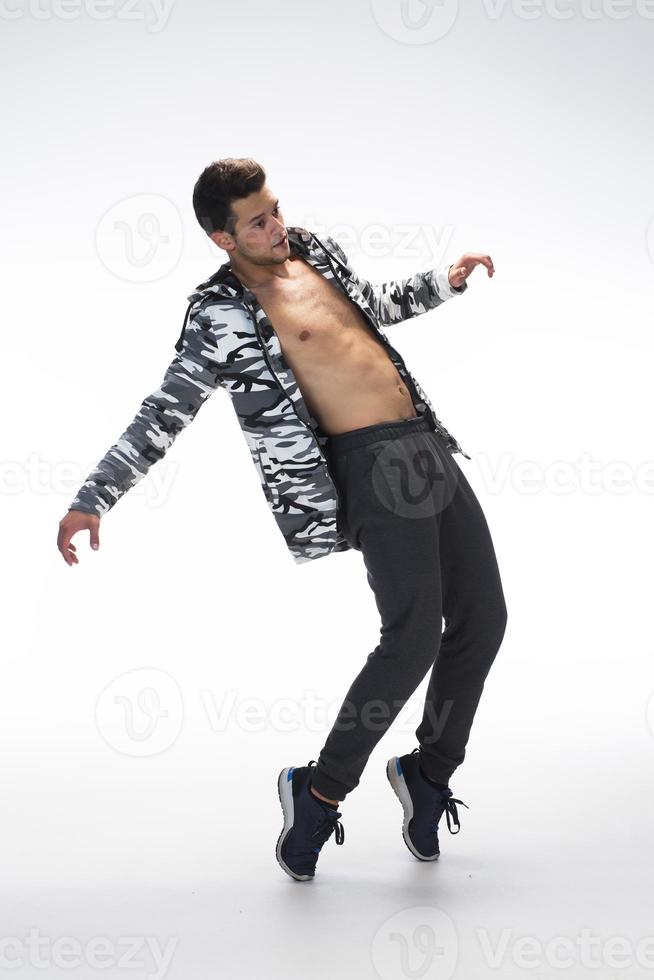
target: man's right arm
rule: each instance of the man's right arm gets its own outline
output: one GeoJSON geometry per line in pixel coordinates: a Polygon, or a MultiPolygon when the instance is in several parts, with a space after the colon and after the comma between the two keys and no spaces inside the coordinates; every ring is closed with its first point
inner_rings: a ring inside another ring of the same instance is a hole
{"type": "Polygon", "coordinates": [[[88,476],[68,508],[101,517],[113,507],[120,497],[140,481],[152,465],[163,457],[181,430],[193,420],[200,408],[220,383],[220,357],[206,312],[189,320],[184,335],[182,348],[169,365],[159,388],[145,398],[131,423],[88,476]]]}

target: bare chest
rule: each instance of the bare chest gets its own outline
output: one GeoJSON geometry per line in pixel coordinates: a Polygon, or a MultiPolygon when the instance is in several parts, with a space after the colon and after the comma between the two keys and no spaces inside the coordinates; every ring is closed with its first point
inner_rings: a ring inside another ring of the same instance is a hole
{"type": "Polygon", "coordinates": [[[309,264],[298,258],[293,261],[295,275],[258,289],[254,295],[269,319],[284,349],[291,352],[301,349],[319,348],[328,343],[356,334],[373,338],[374,334],[364,315],[352,300],[336,285],[326,279],[309,264]]]}

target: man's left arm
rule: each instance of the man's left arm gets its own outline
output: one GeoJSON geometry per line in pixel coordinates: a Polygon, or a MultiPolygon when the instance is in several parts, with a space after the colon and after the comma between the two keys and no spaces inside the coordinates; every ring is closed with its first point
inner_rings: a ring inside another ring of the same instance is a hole
{"type": "Polygon", "coordinates": [[[347,267],[351,277],[361,291],[380,324],[389,326],[421,314],[435,308],[448,299],[464,293],[468,287],[466,280],[476,265],[481,264],[487,266],[489,278],[495,273],[490,256],[477,253],[467,253],[455,263],[443,264],[439,268],[417,273],[405,279],[378,284],[372,284],[354,271],[343,249],[333,238],[329,237],[325,241],[335,251],[339,258],[347,267]]]}

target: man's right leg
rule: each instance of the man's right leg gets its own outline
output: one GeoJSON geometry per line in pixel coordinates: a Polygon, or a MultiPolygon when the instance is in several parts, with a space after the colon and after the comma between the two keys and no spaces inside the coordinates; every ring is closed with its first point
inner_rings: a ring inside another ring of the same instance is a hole
{"type": "Polygon", "coordinates": [[[439,528],[442,498],[449,488],[440,486],[441,507],[427,501],[409,507],[404,497],[398,502],[400,469],[392,464],[437,460],[428,430],[416,420],[369,427],[368,439],[376,439],[332,457],[332,469],[344,502],[345,535],[362,555],[381,620],[380,640],[350,687],[321,752],[312,776],[312,785],[328,798],[341,800],[357,786],[370,754],[426,675],[438,654],[442,628],[441,580],[439,553],[439,528]]]}

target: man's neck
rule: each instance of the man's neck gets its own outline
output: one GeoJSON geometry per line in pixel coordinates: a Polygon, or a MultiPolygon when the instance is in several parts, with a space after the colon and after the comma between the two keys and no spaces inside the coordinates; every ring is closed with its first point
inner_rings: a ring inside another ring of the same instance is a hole
{"type": "Polygon", "coordinates": [[[284,262],[259,265],[255,263],[236,261],[232,258],[229,263],[232,272],[246,288],[253,292],[265,289],[283,280],[288,280],[295,278],[296,272],[293,268],[293,260],[299,257],[292,254],[284,262]]]}

